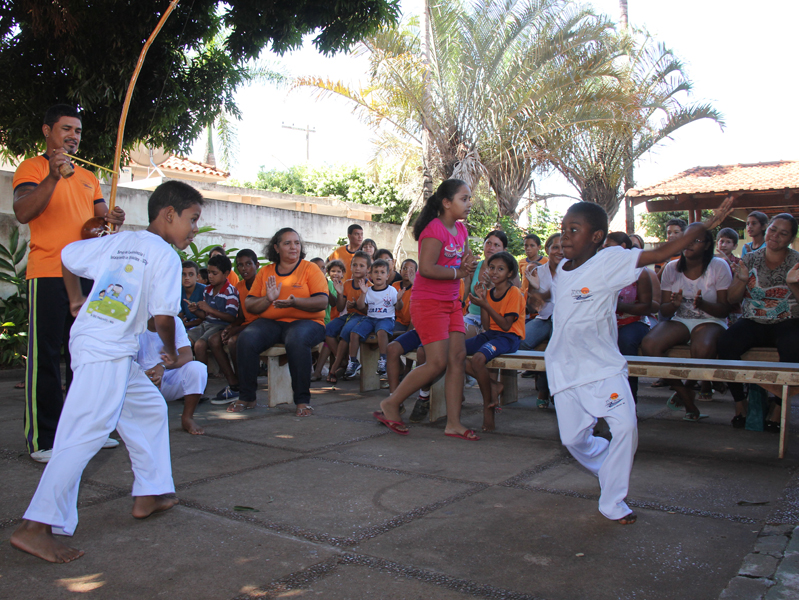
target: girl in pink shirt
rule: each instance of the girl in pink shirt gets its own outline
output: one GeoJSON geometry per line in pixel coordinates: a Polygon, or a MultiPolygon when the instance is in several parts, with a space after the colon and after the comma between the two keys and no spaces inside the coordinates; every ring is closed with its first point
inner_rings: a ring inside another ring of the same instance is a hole
{"type": "Polygon", "coordinates": [[[450,179],[443,182],[427,201],[420,215],[414,224],[413,233],[419,244],[419,267],[411,295],[411,319],[425,349],[426,362],[412,371],[389,397],[381,403],[381,410],[373,413],[375,418],[397,434],[408,435],[409,429],[400,419],[399,407],[413,392],[431,383],[446,370],[446,388],[447,422],[444,435],[469,440],[479,440],[478,436],[460,423],[460,414],[463,395],[465,348],[465,331],[459,294],[460,280],[475,272],[476,262],[468,247],[466,226],[459,221],[467,219],[471,204],[471,192],[465,181],[450,179]]]}

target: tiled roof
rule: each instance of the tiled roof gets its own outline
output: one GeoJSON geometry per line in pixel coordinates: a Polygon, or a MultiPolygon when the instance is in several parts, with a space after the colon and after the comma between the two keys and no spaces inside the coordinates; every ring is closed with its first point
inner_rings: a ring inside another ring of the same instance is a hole
{"type": "Polygon", "coordinates": [[[221,171],[209,165],[174,155],[170,155],[168,159],[162,163],[159,167],[168,169],[224,178],[229,178],[230,172],[221,171]]]}
{"type": "Polygon", "coordinates": [[[689,169],[655,185],[646,188],[629,190],[627,194],[631,197],[675,196],[682,194],[696,194],[719,193],[739,191],[763,191],[791,189],[799,189],[799,161],[776,161],[750,164],[722,165],[711,167],[697,167],[689,169]]]}

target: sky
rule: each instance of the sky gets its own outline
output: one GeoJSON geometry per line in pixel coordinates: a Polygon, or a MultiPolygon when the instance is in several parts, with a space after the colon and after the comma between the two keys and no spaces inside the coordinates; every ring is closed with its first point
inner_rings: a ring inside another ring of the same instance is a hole
{"type": "MultiPolygon", "coordinates": [[[[799,19],[799,3],[792,0],[761,0],[758,4],[741,0],[671,0],[665,3],[648,0],[628,0],[630,26],[644,28],[674,51],[683,62],[694,87],[688,101],[709,102],[724,115],[725,128],[704,120],[686,126],[643,158],[635,167],[636,187],[649,186],[691,167],[799,159],[795,141],[794,108],[799,92],[799,79],[794,75],[797,56],[794,28],[799,19]]],[[[333,98],[319,99],[307,90],[277,90],[270,85],[249,87],[236,95],[243,117],[238,126],[240,150],[238,164],[231,166],[232,176],[240,181],[253,180],[261,166],[281,169],[306,162],[306,132],[283,129],[282,124],[316,130],[310,134],[310,165],[365,164],[372,154],[371,131],[360,122],[345,101],[333,98]]],[[[293,76],[314,75],[351,83],[365,80],[366,58],[341,54],[329,59],[317,53],[309,42],[303,49],[279,59],[285,70],[293,76]]],[[[559,176],[536,181],[537,192],[575,194],[575,190],[559,176]]],[[[617,21],[619,0],[594,0],[590,5],[617,21]]],[[[403,10],[417,14],[421,9],[421,0],[403,0],[403,10]]],[[[571,201],[561,201],[549,206],[562,212],[571,201]]],[[[202,160],[202,148],[199,144],[191,157],[202,160]]]]}

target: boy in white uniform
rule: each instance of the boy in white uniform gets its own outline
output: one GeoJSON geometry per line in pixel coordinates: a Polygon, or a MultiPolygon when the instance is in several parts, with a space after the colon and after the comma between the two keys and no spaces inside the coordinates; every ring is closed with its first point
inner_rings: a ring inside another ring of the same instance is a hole
{"type": "Polygon", "coordinates": [[[163,397],[135,361],[138,349],[138,336],[145,330],[149,314],[154,315],[156,328],[164,346],[162,360],[167,367],[176,362],[175,337],[175,318],[180,309],[181,260],[169,243],[183,250],[196,234],[203,201],[201,194],[186,184],[173,180],[157,187],[148,202],[149,227],[145,231],[128,232],[75,242],[62,250],[63,275],[75,321],[71,331],[70,346],[74,376],[59,423],[52,455],[22,523],[10,538],[13,546],[50,562],[63,563],[79,558],[84,553],[57,540],[53,534],[72,536],[78,523],[77,502],[80,478],[87,463],[99,450],[115,427],[129,450],[134,475],[132,516],[142,519],[176,505],[172,480],[166,408],[163,397]],[[95,280],[89,299],[82,296],[79,276],[95,280]]]}
{"type": "MultiPolygon", "coordinates": [[[[730,195],[707,223],[694,223],[686,231],[685,235],[650,251],[612,247],[599,251],[608,231],[608,218],[603,208],[594,203],[582,202],[572,205],[563,218],[561,244],[564,256],[559,266],[550,292],[541,294],[542,299],[553,298],[553,331],[545,356],[550,390],[554,397],[562,443],[579,462],[599,478],[600,488],[599,510],[606,517],[622,524],[633,524],[638,516],[625,503],[633,461],[637,445],[637,421],[634,403],[627,379],[627,363],[618,350],[615,311],[619,290],[637,280],[641,267],[663,261],[680,252],[719,223],[731,212],[732,199],[730,195]],[[592,435],[598,418],[605,418],[612,435],[612,441],[592,435]]],[[[539,286],[531,284],[531,292],[539,292],[539,286]]]]}
{"type": "Polygon", "coordinates": [[[193,420],[193,415],[207,384],[207,367],[204,363],[194,360],[190,341],[180,317],[176,317],[175,345],[178,358],[174,364],[167,367],[161,359],[164,345],[156,330],[153,317],[147,322],[147,330],[139,336],[139,349],[136,361],[153,383],[160,391],[165,401],[173,401],[184,398],[184,405],[181,420],[182,428],[192,435],[202,435],[205,431],[193,420]]]}

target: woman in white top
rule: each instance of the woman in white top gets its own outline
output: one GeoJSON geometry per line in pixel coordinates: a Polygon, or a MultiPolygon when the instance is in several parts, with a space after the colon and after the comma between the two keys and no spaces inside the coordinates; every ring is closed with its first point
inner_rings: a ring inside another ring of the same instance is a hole
{"type": "MultiPolygon", "coordinates": [[[[727,329],[726,318],[730,309],[727,299],[727,291],[732,282],[732,274],[728,265],[724,260],[714,257],[714,241],[712,233],[707,231],[704,236],[696,238],[681,255],[679,259],[668,263],[662,271],[661,288],[661,311],[664,316],[672,319],[658,323],[644,338],[641,344],[642,352],[648,356],[664,356],[668,350],[677,345],[690,343],[691,358],[716,358],[718,337],[727,329]]],[[[701,414],[694,403],[694,392],[680,380],[667,380],[686,410],[685,420],[696,421],[707,416],[701,414]]]]}

